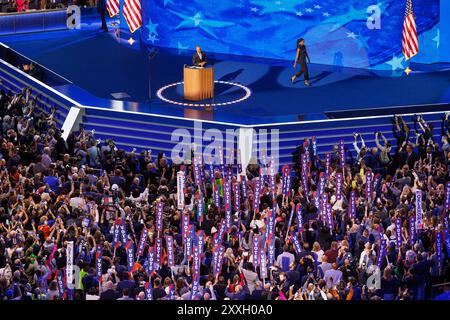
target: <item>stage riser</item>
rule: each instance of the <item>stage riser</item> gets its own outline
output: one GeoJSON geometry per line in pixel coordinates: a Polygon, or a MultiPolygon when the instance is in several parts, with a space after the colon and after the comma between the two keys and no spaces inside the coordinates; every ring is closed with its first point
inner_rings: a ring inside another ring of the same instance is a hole
{"type": "MultiPolygon", "coordinates": [[[[354,142],[354,138],[352,133],[348,134],[343,134],[338,137],[340,138],[332,137],[326,137],[316,136],[317,141],[319,146],[326,146],[331,148],[335,145],[337,145],[339,140],[343,139],[347,147],[354,142]]],[[[277,141],[281,150],[297,145],[299,140],[302,142],[305,137],[301,136],[295,140],[283,140],[283,133],[280,134],[281,139],[277,141]]],[[[365,143],[370,146],[371,145],[375,146],[375,135],[372,131],[371,133],[361,133],[365,143]]],[[[395,138],[392,132],[380,130],[386,138],[386,139],[390,141],[392,145],[395,145],[395,138]]],[[[434,138],[440,140],[440,134],[434,134],[434,138]]],[[[358,137],[358,145],[361,146],[360,140],[358,137]]],[[[411,140],[415,138],[413,133],[411,140]]],[[[383,144],[381,138],[379,140],[381,144],[383,144]]],[[[266,141],[264,139],[263,141],[259,141],[259,143],[266,141]]]]}
{"type": "MultiPolygon", "coordinates": [[[[58,127],[61,128],[68,113],[68,109],[57,101],[58,100],[49,99],[48,96],[43,95],[43,99],[38,101],[38,108],[43,111],[47,113],[51,113],[52,106],[56,106],[57,110],[55,115],[55,119],[58,124],[58,127]]],[[[10,91],[16,94],[22,92],[21,88],[23,88],[21,82],[17,82],[13,81],[9,78],[0,77],[3,81],[2,87],[3,87],[5,91],[10,91]]],[[[36,87],[32,87],[31,95],[34,97],[42,93],[40,91],[36,91],[36,87]]]]}
{"type": "MultiPolygon", "coordinates": [[[[193,137],[194,131],[194,121],[186,119],[180,119],[131,114],[106,110],[98,110],[86,109],[83,119],[83,125],[88,130],[96,129],[95,136],[103,140],[113,137],[117,146],[129,151],[136,147],[137,151],[152,149],[153,153],[163,152],[170,156],[171,149],[178,143],[170,141],[173,130],[181,128],[186,129],[193,137]]],[[[317,150],[320,157],[324,157],[326,153],[330,152],[340,139],[344,139],[347,148],[356,158],[356,153],[353,146],[353,132],[361,133],[368,147],[375,147],[375,137],[374,132],[381,131],[390,142],[395,145],[395,140],[392,130],[392,125],[389,118],[375,118],[373,119],[363,119],[359,121],[352,120],[330,121],[302,124],[292,124],[281,126],[258,126],[255,130],[266,129],[268,133],[268,144],[270,148],[270,129],[279,129],[279,139],[273,141],[279,145],[278,160],[281,165],[292,163],[292,154],[298,145],[302,144],[304,138],[317,137],[317,150]]],[[[441,113],[423,116],[429,123],[433,123],[435,140],[440,142],[441,113]]],[[[202,123],[203,132],[212,128],[221,130],[224,136],[226,129],[236,129],[236,127],[222,124],[202,123]]],[[[404,117],[411,129],[411,140],[415,137],[411,116],[404,117]]],[[[259,147],[255,144],[254,149],[259,147]]]]}
{"type": "MultiPolygon", "coordinates": [[[[113,110],[103,109],[96,109],[86,108],[85,117],[110,119],[112,121],[116,121],[129,123],[133,123],[133,126],[146,125],[153,123],[157,124],[161,124],[168,127],[181,128],[185,127],[188,128],[193,128],[194,120],[186,118],[169,117],[155,116],[151,114],[148,115],[140,113],[135,113],[123,111],[124,112],[118,112],[113,110]]],[[[222,130],[231,128],[238,129],[239,125],[232,125],[208,122],[202,122],[203,129],[215,128],[222,130]]]]}
{"type": "Polygon", "coordinates": [[[18,72],[16,68],[11,67],[6,64],[2,63],[0,65],[0,79],[2,83],[0,87],[4,87],[5,91],[11,90],[14,94],[22,92],[23,88],[28,87],[32,88],[32,95],[35,96],[41,94],[42,98],[37,106],[49,114],[52,106],[56,106],[57,110],[55,117],[57,124],[61,128],[72,104],[70,101],[68,101],[56,93],[43,86],[40,82],[31,80],[30,78],[18,72]]]}
{"type": "MultiPolygon", "coordinates": [[[[138,136],[144,138],[148,140],[163,141],[170,141],[172,136],[173,131],[177,128],[165,127],[161,125],[157,125],[151,124],[146,127],[148,128],[144,130],[135,128],[134,125],[131,127],[127,127],[126,131],[123,130],[124,126],[118,126],[111,124],[109,125],[105,123],[101,124],[94,120],[92,122],[84,120],[85,125],[84,126],[85,130],[90,130],[94,129],[98,132],[102,132],[111,134],[115,136],[119,136],[123,135],[130,136],[138,136]]],[[[198,137],[194,135],[194,129],[188,128],[181,128],[188,131],[191,137],[198,137]]],[[[225,138],[224,142],[233,141],[225,138]]],[[[206,133],[203,129],[202,134],[206,133]]],[[[237,141],[237,138],[234,138],[235,142],[237,141]]]]}
{"type": "MultiPolygon", "coordinates": [[[[85,109],[82,124],[86,130],[90,130],[95,129],[95,138],[103,140],[114,138],[116,145],[125,150],[130,151],[135,147],[138,151],[151,149],[153,155],[163,151],[169,157],[172,150],[178,143],[180,138],[176,141],[171,141],[172,133],[178,129],[185,129],[190,136],[192,141],[196,138],[194,128],[194,121],[174,118],[165,118],[127,113],[108,111],[110,110],[85,109]]],[[[202,135],[209,129],[219,129],[224,135],[227,129],[237,130],[239,127],[202,123],[202,135]]],[[[225,139],[225,143],[232,143],[234,151],[237,147],[237,138],[232,141],[225,139]]],[[[224,147],[225,155],[229,150],[224,147]]],[[[210,144],[205,141],[205,145],[210,144]]]]}
{"type": "MultiPolygon", "coordinates": [[[[342,137],[345,139],[346,136],[353,138],[353,134],[354,132],[362,134],[364,138],[369,135],[373,135],[373,133],[377,131],[381,131],[384,135],[388,134],[392,134],[392,124],[385,121],[377,124],[371,125],[362,125],[347,127],[342,127],[338,126],[330,128],[324,129],[309,128],[308,130],[300,130],[294,131],[282,129],[279,130],[282,136],[281,140],[288,141],[295,141],[299,138],[310,138],[315,135],[315,136],[319,136],[323,139],[326,138],[330,138],[336,140],[336,130],[339,130],[339,134],[344,134],[342,137]]],[[[428,123],[433,123],[435,130],[440,130],[441,125],[440,114],[438,119],[434,119],[426,117],[428,123]]],[[[407,121],[409,127],[413,130],[414,126],[413,121],[407,121]]]]}

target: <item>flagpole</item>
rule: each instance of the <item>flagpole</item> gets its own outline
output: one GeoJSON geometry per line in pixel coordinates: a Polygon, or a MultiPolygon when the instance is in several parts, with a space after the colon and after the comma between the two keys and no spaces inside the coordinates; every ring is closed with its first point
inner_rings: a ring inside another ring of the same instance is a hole
{"type": "Polygon", "coordinates": [[[120,2],[119,3],[119,11],[117,15],[118,17],[119,22],[118,23],[118,29],[116,29],[116,34],[118,38],[119,42],[119,46],[121,43],[121,18],[120,13],[123,8],[124,7],[120,8],[120,3],[123,3],[123,1],[122,1],[120,2]]]}

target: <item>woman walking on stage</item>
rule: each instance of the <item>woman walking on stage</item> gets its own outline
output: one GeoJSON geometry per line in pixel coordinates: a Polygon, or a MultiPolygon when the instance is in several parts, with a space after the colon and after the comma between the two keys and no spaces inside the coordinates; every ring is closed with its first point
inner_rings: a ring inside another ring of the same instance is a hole
{"type": "Polygon", "coordinates": [[[300,77],[304,72],[304,82],[305,86],[310,86],[309,79],[309,74],[307,64],[307,59],[309,64],[310,63],[310,59],[307,52],[304,39],[300,38],[297,42],[297,49],[296,58],[294,64],[294,70],[296,67],[298,61],[300,64],[300,71],[296,74],[291,77],[291,82],[294,83],[296,79],[296,78],[300,77]]]}

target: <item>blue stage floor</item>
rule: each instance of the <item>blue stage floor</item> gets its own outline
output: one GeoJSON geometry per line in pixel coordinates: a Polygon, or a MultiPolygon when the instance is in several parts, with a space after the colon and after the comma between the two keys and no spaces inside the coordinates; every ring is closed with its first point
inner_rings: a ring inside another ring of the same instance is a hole
{"type": "MultiPolygon", "coordinates": [[[[211,120],[250,124],[358,116],[366,114],[400,113],[411,111],[403,108],[413,105],[423,106],[450,102],[450,66],[442,64],[436,65],[412,65],[414,72],[408,77],[400,70],[386,72],[334,67],[310,64],[312,88],[304,87],[302,80],[293,86],[289,81],[293,73],[292,62],[288,62],[209,54],[210,61],[214,62],[216,80],[235,82],[247,86],[252,92],[250,98],[242,102],[216,108],[206,116],[211,120]]],[[[186,108],[161,101],[155,96],[156,90],[168,84],[182,81],[183,65],[190,63],[192,52],[166,49],[161,48],[149,66],[148,51],[137,42],[131,47],[125,43],[119,44],[114,32],[104,33],[97,30],[98,25],[94,23],[81,30],[53,32],[0,37],[0,41],[72,82],[64,84],[49,84],[83,105],[187,117],[186,108]],[[151,80],[152,98],[149,104],[149,80],[151,80]],[[124,96],[124,98],[113,98],[112,93],[124,96]]],[[[243,90],[222,85],[217,85],[215,103],[238,99],[245,94],[243,90]]],[[[182,101],[182,87],[178,86],[165,91],[166,97],[182,101]]],[[[429,112],[435,107],[429,106],[429,112]]]]}

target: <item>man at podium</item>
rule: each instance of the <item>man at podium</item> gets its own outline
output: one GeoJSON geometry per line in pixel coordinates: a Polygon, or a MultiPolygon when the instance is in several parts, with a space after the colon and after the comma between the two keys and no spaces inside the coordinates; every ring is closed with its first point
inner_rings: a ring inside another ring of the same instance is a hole
{"type": "Polygon", "coordinates": [[[212,67],[205,68],[207,61],[206,54],[202,51],[200,46],[196,46],[196,51],[192,58],[192,62],[193,66],[184,66],[184,97],[186,100],[197,101],[213,98],[214,94],[214,71],[212,67]]]}
{"type": "Polygon", "coordinates": [[[196,46],[196,52],[193,56],[192,62],[193,66],[199,67],[203,67],[207,64],[207,60],[205,52],[202,51],[200,46],[196,46]]]}

